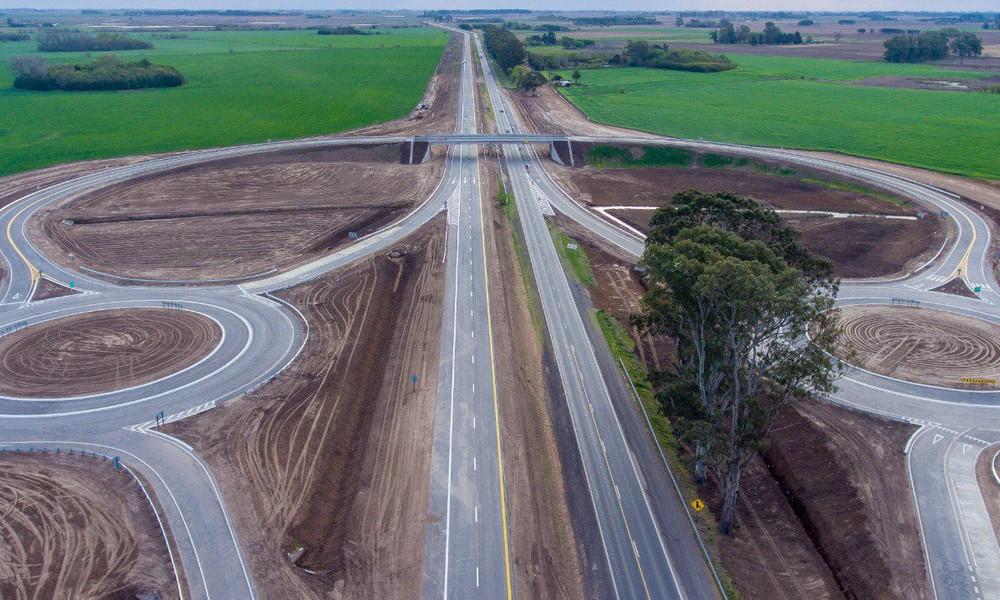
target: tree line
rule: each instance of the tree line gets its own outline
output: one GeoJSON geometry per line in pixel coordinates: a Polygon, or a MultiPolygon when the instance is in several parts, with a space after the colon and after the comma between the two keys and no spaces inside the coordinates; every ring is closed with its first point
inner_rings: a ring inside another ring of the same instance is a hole
{"type": "Polygon", "coordinates": [[[527,54],[523,44],[514,34],[507,30],[493,25],[488,25],[483,28],[483,39],[487,49],[501,68],[508,74],[517,65],[523,62],[527,54]]]}
{"type": "Polygon", "coordinates": [[[715,55],[703,51],[682,49],[672,50],[665,44],[650,44],[645,41],[633,41],[629,40],[621,54],[611,57],[610,64],[618,65],[636,66],[696,72],[717,72],[729,70],[736,67],[727,56],[715,55]]]}
{"type": "Polygon", "coordinates": [[[338,27],[322,27],[317,30],[318,35],[366,35],[369,33],[358,29],[352,26],[342,26],[338,27]]]}
{"type": "Polygon", "coordinates": [[[40,91],[60,90],[77,91],[100,90],[118,90],[182,86],[186,80],[173,66],[153,64],[147,59],[128,63],[113,55],[104,55],[87,64],[50,64],[40,58],[32,56],[13,57],[8,62],[15,75],[13,86],[20,89],[40,91]]]}
{"type": "Polygon", "coordinates": [[[52,32],[39,36],[37,50],[45,52],[77,52],[100,51],[117,51],[154,48],[151,42],[135,39],[119,33],[100,33],[95,36],[87,33],[52,32]]]}
{"type": "Polygon", "coordinates": [[[842,364],[830,354],[840,334],[836,311],[832,311],[839,284],[833,277],[830,261],[812,256],[800,243],[798,232],[784,224],[779,215],[752,200],[727,193],[705,194],[691,190],[674,195],[672,201],[654,212],[641,264],[646,270],[649,289],[634,320],[643,332],[670,337],[675,343],[675,358],[668,370],[656,374],[658,402],[693,458],[695,478],[701,484],[713,477],[722,495],[719,529],[728,535],[734,527],[741,474],[746,464],[764,444],[773,421],[780,412],[799,400],[832,392],[842,364]]]}
{"type": "Polygon", "coordinates": [[[767,22],[761,32],[752,32],[748,26],[742,25],[737,29],[734,24],[726,19],[722,19],[717,30],[710,33],[713,43],[720,44],[780,45],[787,44],[803,44],[803,38],[799,32],[789,33],[784,32],[772,22],[767,22]]]}
{"type": "Polygon", "coordinates": [[[914,35],[900,35],[892,37],[884,42],[884,60],[888,62],[901,63],[916,63],[943,59],[950,54],[955,56],[964,57],[982,56],[982,42],[980,38],[971,32],[957,32],[949,38],[949,33],[942,31],[927,31],[914,35]]]}

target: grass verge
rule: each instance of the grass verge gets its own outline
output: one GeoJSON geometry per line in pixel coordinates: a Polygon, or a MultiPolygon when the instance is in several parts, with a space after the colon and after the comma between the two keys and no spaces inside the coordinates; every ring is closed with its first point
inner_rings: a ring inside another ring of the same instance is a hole
{"type": "Polygon", "coordinates": [[[512,242],[522,279],[522,283],[527,293],[527,302],[534,330],[540,344],[544,344],[545,328],[544,318],[534,278],[529,256],[522,236],[520,220],[513,194],[508,191],[502,176],[497,176],[497,201],[510,223],[512,242]]]}
{"type": "Polygon", "coordinates": [[[595,285],[595,281],[588,257],[576,241],[557,227],[550,224],[549,229],[557,251],[564,265],[568,267],[572,274],[579,283],[591,287],[595,285]]]}

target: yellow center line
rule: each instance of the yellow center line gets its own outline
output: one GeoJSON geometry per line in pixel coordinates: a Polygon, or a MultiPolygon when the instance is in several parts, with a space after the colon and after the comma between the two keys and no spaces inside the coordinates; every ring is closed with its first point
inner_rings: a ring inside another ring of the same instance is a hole
{"type": "MultiPolygon", "coordinates": [[[[506,502],[502,446],[501,441],[501,430],[496,380],[496,375],[491,313],[488,268],[486,257],[485,229],[483,213],[482,175],[480,163],[479,146],[475,145],[477,185],[480,205],[480,221],[482,248],[483,266],[488,336],[490,355],[490,363],[498,465],[498,474],[502,529],[506,596],[507,600],[511,600],[513,595],[511,572],[508,527],[508,518],[506,502]]],[[[476,111],[478,96],[473,85],[473,119],[475,131],[478,131],[478,115],[476,111]]],[[[469,67],[472,68],[471,43],[470,45],[469,67]]]]}
{"type": "Polygon", "coordinates": [[[8,222],[6,229],[6,235],[11,246],[22,260],[28,267],[31,274],[32,284],[39,278],[39,271],[29,260],[17,245],[14,240],[12,234],[12,228],[14,223],[21,214],[32,206],[29,204],[16,213],[8,222]]]}
{"type": "Polygon", "coordinates": [[[956,276],[961,277],[965,274],[966,281],[968,279],[969,273],[968,262],[976,240],[976,230],[974,225],[966,215],[962,217],[968,222],[972,232],[972,238],[967,247],[961,260],[956,267],[955,271],[952,273],[952,277],[956,276]]]}

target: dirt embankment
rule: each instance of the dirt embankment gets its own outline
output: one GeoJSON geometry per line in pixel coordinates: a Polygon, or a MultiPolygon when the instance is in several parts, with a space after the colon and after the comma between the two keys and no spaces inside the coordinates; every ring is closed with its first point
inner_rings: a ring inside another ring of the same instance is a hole
{"type": "Polygon", "coordinates": [[[542,345],[528,305],[529,297],[513,243],[511,222],[496,205],[498,181],[496,163],[491,160],[482,162],[484,207],[487,211],[487,240],[491,287],[491,305],[500,407],[506,484],[508,493],[516,597],[528,598],[580,598],[594,595],[586,586],[583,557],[587,555],[574,528],[570,512],[568,478],[559,453],[551,402],[561,401],[551,396],[547,377],[558,377],[550,370],[551,362],[542,345]]]}
{"type": "Polygon", "coordinates": [[[63,397],[104,392],[150,382],[195,364],[215,348],[221,339],[222,331],[213,320],[193,312],[161,309],[112,309],[55,319],[0,337],[0,394],[23,397],[63,397]]]}
{"type": "Polygon", "coordinates": [[[781,485],[817,548],[823,556],[848,598],[931,598],[920,540],[920,531],[902,449],[916,427],[862,414],[824,403],[808,402],[780,417],[770,438],[771,446],[763,453],[769,468],[781,485]]]}
{"type": "Polygon", "coordinates": [[[157,593],[164,600],[178,598],[178,589],[165,541],[152,508],[136,481],[124,471],[118,471],[105,459],[52,454],[3,453],[0,457],[0,560],[0,597],[13,599],[46,598],[132,598],[139,594],[157,593]]]}
{"type": "MultiPolygon", "coordinates": [[[[912,503],[902,448],[913,428],[825,404],[809,402],[782,419],[771,436],[772,446],[763,459],[755,458],[747,468],[742,479],[736,531],[732,537],[719,536],[718,549],[725,569],[746,598],[808,599],[844,597],[846,589],[859,598],[886,597],[929,598],[915,510],[912,503]]],[[[597,286],[588,289],[595,307],[607,311],[623,323],[636,311],[644,288],[627,261],[613,257],[584,237],[586,233],[559,221],[577,239],[590,258],[597,286]]],[[[672,350],[668,340],[643,338],[631,331],[649,372],[668,367],[672,350]]],[[[718,509],[719,497],[710,484],[700,491],[711,507],[718,509]]]]}
{"type": "Polygon", "coordinates": [[[440,180],[443,159],[419,165],[400,165],[393,145],[370,147],[337,147],[294,152],[256,155],[201,164],[129,181],[44,209],[30,223],[29,234],[42,251],[61,263],[80,270],[141,279],[172,281],[205,281],[243,278],[291,267],[340,247],[394,220],[426,199],[440,180]]]}
{"type": "Polygon", "coordinates": [[[329,598],[394,598],[411,596],[421,585],[440,335],[441,304],[444,288],[444,231],[440,217],[398,246],[402,257],[374,256],[280,294],[302,311],[310,326],[310,337],[301,357],[272,382],[249,396],[198,417],[170,425],[169,429],[192,444],[209,461],[226,497],[259,592],[264,597],[329,598]],[[295,567],[286,555],[304,550],[295,567]]]}

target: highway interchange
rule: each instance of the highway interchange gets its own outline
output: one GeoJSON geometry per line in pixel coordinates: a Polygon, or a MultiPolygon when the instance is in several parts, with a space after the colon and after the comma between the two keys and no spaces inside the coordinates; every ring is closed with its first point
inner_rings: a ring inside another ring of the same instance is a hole
{"type": "MultiPolygon", "coordinates": [[[[473,61],[480,61],[499,131],[509,136],[441,137],[439,143],[453,143],[439,189],[423,204],[399,221],[343,249],[297,268],[249,282],[213,286],[118,286],[52,262],[29,243],[24,224],[43,206],[152,172],[225,157],[334,144],[398,143],[410,138],[340,136],[174,154],[83,176],[27,195],[0,211],[0,250],[10,275],[0,289],[0,327],[29,327],[57,317],[119,307],[169,307],[207,315],[226,333],[216,349],[192,367],[143,386],[77,398],[0,398],[0,446],[5,448],[72,448],[121,457],[123,463],[146,477],[176,543],[190,598],[254,598],[254,589],[226,506],[208,467],[186,443],[157,431],[154,416],[162,412],[169,421],[197,414],[270,381],[295,359],[310,336],[303,317],[271,294],[392,246],[445,210],[448,215],[447,283],[428,510],[440,519],[427,533],[423,596],[465,598],[512,598],[512,579],[494,366],[479,154],[475,143],[506,141],[503,153],[598,526],[611,590],[619,598],[716,598],[719,591],[663,465],[635,460],[637,446],[649,443],[629,429],[627,387],[581,313],[547,229],[544,214],[557,211],[631,256],[641,256],[644,241],[573,200],[549,176],[494,76],[477,39],[466,34],[459,101],[458,135],[477,136],[473,61]],[[30,301],[41,276],[69,285],[82,293],[38,302],[30,301]]],[[[834,401],[921,426],[906,448],[925,550],[936,598],[1000,597],[1000,550],[974,476],[975,459],[988,443],[1000,441],[1000,393],[928,387],[853,369],[841,381],[834,401]]],[[[839,304],[891,304],[895,298],[1000,323],[1000,289],[989,264],[990,230],[985,220],[951,193],[871,169],[851,166],[790,151],[637,135],[615,138],[573,137],[574,141],[665,144],[785,160],[855,177],[948,213],[958,234],[933,262],[903,280],[843,283],[839,304]],[[943,281],[959,275],[982,289],[979,300],[929,291],[943,281]]]]}

